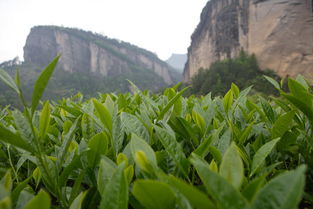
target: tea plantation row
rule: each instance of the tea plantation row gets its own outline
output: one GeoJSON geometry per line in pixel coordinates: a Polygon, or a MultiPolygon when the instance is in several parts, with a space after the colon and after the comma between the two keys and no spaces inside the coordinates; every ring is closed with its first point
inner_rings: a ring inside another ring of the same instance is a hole
{"type": "Polygon", "coordinates": [[[289,92],[281,91],[281,85],[269,77],[266,77],[280,93],[280,97],[269,100],[260,97],[256,100],[248,97],[251,87],[241,91],[234,83],[224,97],[212,98],[210,94],[202,97],[182,97],[185,89],[178,91],[178,85],[165,90],[163,95],[153,95],[146,91],[142,92],[132,84],[133,94],[99,94],[98,98],[84,100],[81,94],[56,102],[39,102],[58,61],[57,57],[42,72],[35,85],[31,105],[27,106],[20,85],[19,74],[14,80],[0,69],[0,78],[16,92],[24,107],[23,111],[7,108],[0,109],[0,208],[29,209],[69,208],[74,209],[89,208],[112,209],[142,208],[153,209],[283,209],[310,208],[313,204],[312,176],[313,160],[312,150],[313,142],[313,121],[312,88],[302,77],[288,80],[289,92]]]}

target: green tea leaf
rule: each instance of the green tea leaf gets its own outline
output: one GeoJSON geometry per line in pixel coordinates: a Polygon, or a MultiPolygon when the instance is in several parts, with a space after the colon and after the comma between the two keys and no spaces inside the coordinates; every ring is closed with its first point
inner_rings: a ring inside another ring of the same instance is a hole
{"type": "Polygon", "coordinates": [[[275,119],[275,113],[272,107],[269,102],[264,99],[261,97],[260,98],[261,103],[262,107],[262,108],[269,121],[272,123],[274,123],[275,119]]]}
{"type": "Polygon", "coordinates": [[[113,117],[113,125],[111,141],[112,151],[113,149],[115,151],[114,155],[115,155],[120,152],[123,147],[123,144],[125,140],[125,128],[122,124],[121,117],[121,115],[115,115],[115,117],[113,117]]]}
{"type": "Polygon", "coordinates": [[[11,200],[9,196],[6,197],[0,200],[0,208],[3,209],[10,209],[13,207],[11,206],[12,204],[11,200]]]}
{"type": "Polygon", "coordinates": [[[240,156],[234,143],[233,142],[229,148],[228,148],[223,157],[222,162],[220,166],[220,175],[222,176],[231,184],[237,189],[239,189],[241,185],[244,175],[244,169],[242,161],[240,156]]]}
{"type": "Polygon", "coordinates": [[[30,152],[34,152],[33,148],[20,137],[21,136],[15,133],[12,133],[12,132],[5,128],[0,124],[0,141],[2,141],[4,142],[15,146],[30,152]]]}
{"type": "Polygon", "coordinates": [[[243,131],[240,136],[239,140],[239,144],[241,145],[245,144],[246,140],[248,139],[249,135],[253,128],[254,124],[254,122],[253,122],[247,126],[243,131]]]}
{"type": "Polygon", "coordinates": [[[71,162],[64,168],[60,176],[59,175],[58,185],[59,187],[63,187],[66,183],[68,179],[68,178],[74,170],[80,167],[81,167],[81,156],[75,155],[74,156],[71,162]]]}
{"type": "Polygon", "coordinates": [[[290,91],[292,95],[302,99],[304,101],[310,106],[312,106],[312,99],[313,97],[304,86],[295,80],[291,78],[288,78],[288,86],[290,91]]]}
{"type": "Polygon", "coordinates": [[[277,139],[272,140],[263,145],[256,153],[253,158],[251,171],[250,176],[250,177],[254,175],[255,173],[263,163],[268,155],[269,155],[277,143],[280,139],[281,138],[277,138],[277,139]]]}
{"type": "Polygon", "coordinates": [[[39,133],[41,138],[44,139],[45,136],[49,127],[50,121],[50,107],[49,102],[46,102],[44,105],[44,107],[41,113],[39,124],[39,128],[40,132],[39,133]]]}
{"type": "Polygon", "coordinates": [[[129,165],[127,156],[123,153],[119,153],[116,160],[117,165],[122,164],[120,163],[125,162],[125,166],[128,166],[129,165]]]}
{"type": "Polygon", "coordinates": [[[95,186],[93,186],[86,191],[86,195],[82,204],[82,208],[86,209],[89,208],[99,208],[100,200],[101,202],[101,197],[95,186]]]}
{"type": "Polygon", "coordinates": [[[211,134],[210,136],[204,139],[201,143],[193,152],[194,153],[198,155],[203,158],[208,154],[210,145],[212,141],[213,136],[211,134]]]}
{"type": "Polygon", "coordinates": [[[92,166],[90,167],[94,167],[99,163],[101,154],[102,155],[105,155],[108,149],[109,140],[107,136],[104,132],[102,132],[94,136],[90,139],[88,143],[88,147],[90,150],[87,155],[88,159],[88,163],[92,166]]]}
{"type": "MultiPolygon", "coordinates": [[[[220,127],[214,131],[211,135],[204,139],[201,143],[193,152],[194,153],[203,158],[210,152],[210,147],[212,147],[211,144],[215,142],[219,139],[219,135],[223,129],[225,127],[223,126],[220,127]]],[[[216,159],[220,164],[220,161],[219,161],[221,158],[220,156],[220,159],[216,159]]],[[[215,146],[214,149],[216,150],[215,146]]],[[[215,154],[210,153],[213,155],[215,154]]]]}
{"type": "Polygon", "coordinates": [[[283,93],[281,93],[287,100],[295,106],[306,115],[311,122],[313,122],[313,110],[312,105],[310,105],[301,98],[299,98],[295,96],[283,93]]]}
{"type": "Polygon", "coordinates": [[[67,155],[68,155],[69,148],[72,142],[75,137],[75,131],[77,128],[77,126],[79,118],[77,118],[74,123],[75,124],[72,124],[69,130],[66,134],[64,138],[63,142],[57,155],[57,164],[59,167],[59,168],[64,165],[63,164],[67,155]]]}
{"type": "Polygon", "coordinates": [[[186,120],[185,119],[180,117],[177,117],[173,119],[171,118],[169,125],[179,134],[183,137],[186,138],[190,138],[195,146],[198,146],[199,144],[199,139],[196,135],[196,132],[194,128],[191,123],[186,120]]]}
{"type": "Polygon", "coordinates": [[[205,135],[206,127],[205,120],[203,118],[200,114],[194,111],[192,111],[192,115],[193,119],[196,123],[197,125],[200,129],[203,135],[204,133],[205,135]]]}
{"type": "Polygon", "coordinates": [[[37,158],[37,166],[38,166],[40,170],[40,174],[43,180],[49,189],[55,188],[58,178],[58,170],[55,162],[56,160],[56,158],[51,156],[44,155],[42,156],[43,160],[41,161],[40,162],[37,158]]]}
{"type": "Polygon", "coordinates": [[[281,89],[279,83],[277,81],[270,77],[263,75],[265,79],[269,82],[278,90],[280,90],[281,89]]]}
{"type": "Polygon", "coordinates": [[[70,206],[70,208],[68,209],[80,209],[82,208],[82,204],[84,199],[86,195],[86,193],[82,192],[74,199],[74,200],[70,206]]]}
{"type": "Polygon", "coordinates": [[[175,190],[174,193],[175,193],[176,201],[176,206],[177,208],[186,209],[193,209],[189,201],[182,193],[177,190],[175,190]]]}
{"type": "Polygon", "coordinates": [[[226,112],[227,114],[230,109],[232,105],[233,101],[233,94],[231,90],[229,90],[224,97],[223,101],[225,113],[226,112]]]}
{"type": "Polygon", "coordinates": [[[215,172],[218,173],[219,169],[218,170],[218,166],[214,160],[214,158],[209,165],[210,169],[215,172]]]}
{"type": "Polygon", "coordinates": [[[131,151],[134,160],[135,159],[136,153],[136,152],[140,151],[144,152],[146,156],[150,163],[154,164],[152,165],[157,165],[157,162],[156,157],[154,151],[146,141],[136,135],[136,134],[132,134],[132,135],[130,143],[131,151]]]}
{"type": "Polygon", "coordinates": [[[215,207],[212,202],[207,196],[206,194],[196,188],[196,187],[189,184],[173,176],[168,176],[167,179],[167,183],[174,188],[184,195],[188,200],[194,209],[214,209],[215,207]]]}
{"type": "Polygon", "coordinates": [[[62,105],[58,106],[63,109],[67,112],[71,114],[76,117],[80,116],[82,114],[81,110],[76,107],[74,106],[76,105],[71,104],[75,107],[73,107],[62,105]]]}
{"type": "Polygon", "coordinates": [[[212,196],[214,200],[216,200],[220,208],[227,209],[249,209],[246,201],[239,191],[238,191],[221,176],[216,173],[209,168],[209,165],[200,158],[193,153],[190,160],[194,166],[210,196],[212,196]]]}
{"type": "Polygon", "coordinates": [[[89,116],[88,116],[85,112],[82,117],[81,123],[81,127],[83,136],[86,140],[89,140],[92,136],[94,133],[94,123],[91,117],[89,116]]]}
{"type": "Polygon", "coordinates": [[[20,89],[21,87],[20,76],[20,72],[19,68],[17,68],[15,78],[15,82],[18,88],[20,89]]]}
{"type": "Polygon", "coordinates": [[[235,98],[238,98],[240,91],[237,85],[233,83],[231,85],[231,90],[235,98]]]}
{"type": "Polygon", "coordinates": [[[266,118],[265,114],[264,113],[259,106],[252,102],[251,100],[247,99],[246,103],[246,107],[251,111],[255,110],[256,111],[257,111],[262,119],[263,120],[267,119],[266,118]]]}
{"type": "Polygon", "coordinates": [[[231,137],[232,139],[231,135],[232,133],[230,129],[229,129],[227,130],[226,130],[224,134],[218,139],[216,147],[220,152],[224,155],[224,154],[230,145],[231,143],[231,137]]]}
{"type": "Polygon", "coordinates": [[[152,209],[171,209],[175,208],[175,195],[170,186],[165,183],[153,180],[138,180],[134,182],[132,194],[139,200],[141,204],[147,208],[152,209]]]}
{"type": "Polygon", "coordinates": [[[79,207],[80,204],[81,206],[81,201],[79,204],[79,200],[77,198],[78,193],[80,192],[80,188],[82,183],[84,179],[86,174],[86,170],[82,170],[79,174],[75,180],[75,182],[73,186],[72,185],[71,193],[69,199],[69,204],[70,202],[72,206],[76,199],[75,207],[79,207]]]}
{"type": "Polygon", "coordinates": [[[24,208],[25,209],[50,209],[51,203],[50,197],[49,196],[45,191],[41,190],[35,197],[28,202],[24,208]]]}
{"type": "Polygon", "coordinates": [[[170,109],[175,103],[183,94],[189,87],[186,87],[183,89],[174,96],[168,103],[161,111],[158,116],[158,120],[164,119],[163,118],[164,116],[170,109]]]}
{"type": "Polygon", "coordinates": [[[305,79],[303,75],[299,74],[298,74],[296,78],[296,81],[300,84],[307,90],[311,87],[310,86],[309,82],[305,79]]]}
{"type": "Polygon", "coordinates": [[[13,203],[17,201],[18,198],[23,189],[27,187],[28,186],[28,182],[32,179],[32,176],[29,176],[29,177],[22,182],[21,182],[18,184],[17,185],[13,190],[11,194],[12,201],[13,203]]]}
{"type": "Polygon", "coordinates": [[[48,82],[54,71],[60,56],[57,56],[42,72],[36,82],[34,88],[32,96],[32,103],[31,110],[33,114],[35,111],[43,94],[48,82]]]}
{"type": "Polygon", "coordinates": [[[100,119],[105,128],[107,128],[110,134],[112,131],[112,117],[109,111],[105,106],[95,99],[92,99],[93,103],[100,119]]]}
{"type": "Polygon", "coordinates": [[[135,153],[135,157],[134,158],[136,163],[139,167],[142,170],[146,172],[151,174],[155,174],[155,170],[156,166],[149,161],[146,154],[141,150],[140,150],[135,153]]]}
{"type": "Polygon", "coordinates": [[[222,160],[222,154],[217,148],[213,146],[209,146],[209,151],[215,161],[219,164],[221,164],[222,160]]]}
{"type": "Polygon", "coordinates": [[[266,182],[265,176],[260,176],[260,177],[253,179],[246,187],[242,192],[242,193],[247,200],[251,202],[262,187],[266,182]]]}
{"type": "Polygon", "coordinates": [[[123,112],[120,117],[121,117],[122,126],[124,127],[127,133],[134,133],[138,136],[142,138],[147,142],[149,142],[150,138],[148,130],[146,128],[142,122],[135,116],[131,114],[123,112]]]}
{"type": "Polygon", "coordinates": [[[18,94],[20,94],[18,87],[12,78],[5,70],[1,69],[0,70],[0,79],[5,83],[18,94]]]}
{"type": "Polygon", "coordinates": [[[134,167],[133,165],[129,165],[125,170],[124,172],[127,180],[128,184],[130,184],[134,176],[134,167]]]}
{"type": "Polygon", "coordinates": [[[26,142],[29,146],[34,148],[36,143],[34,140],[35,138],[32,131],[31,125],[27,119],[24,114],[17,110],[16,110],[12,112],[12,115],[14,119],[15,125],[20,135],[24,142],[26,142]]]}
{"type": "Polygon", "coordinates": [[[0,182],[1,185],[3,185],[3,189],[6,190],[7,193],[10,193],[12,188],[13,184],[11,173],[11,170],[7,170],[7,172],[5,174],[2,178],[0,182]]]}
{"type": "Polygon", "coordinates": [[[32,174],[32,176],[36,184],[36,186],[37,188],[39,184],[41,179],[41,173],[39,167],[38,167],[35,169],[34,170],[32,174]]]}
{"type": "Polygon", "coordinates": [[[112,177],[105,188],[102,197],[99,209],[127,209],[128,207],[128,183],[124,173],[125,164],[123,163],[118,166],[118,167],[113,174],[112,177]]]}
{"type": "Polygon", "coordinates": [[[108,158],[103,156],[100,162],[100,165],[97,178],[97,188],[101,195],[103,195],[105,188],[108,184],[112,177],[117,167],[115,163],[108,158]]]}
{"type": "Polygon", "coordinates": [[[112,116],[114,111],[115,106],[114,108],[115,105],[109,93],[106,97],[104,104],[106,106],[109,111],[112,116]]]}
{"type": "Polygon", "coordinates": [[[156,130],[156,134],[161,142],[166,151],[169,155],[174,160],[176,165],[185,176],[188,176],[188,164],[189,164],[187,159],[180,144],[176,141],[176,138],[174,132],[168,126],[164,126],[167,128],[161,128],[157,126],[154,126],[155,130],[156,130]]]}
{"type": "Polygon", "coordinates": [[[293,111],[291,111],[279,117],[275,122],[273,126],[271,131],[272,133],[272,137],[275,138],[282,137],[285,133],[285,132],[289,130],[292,123],[293,123],[293,119],[295,115],[295,112],[293,111]]]}
{"type": "Polygon", "coordinates": [[[305,176],[304,174],[305,170],[305,166],[301,166],[297,169],[292,171],[288,171],[276,177],[268,183],[260,190],[252,204],[252,209],[293,209],[298,208],[298,205],[302,198],[303,193],[305,184],[305,176]]]}

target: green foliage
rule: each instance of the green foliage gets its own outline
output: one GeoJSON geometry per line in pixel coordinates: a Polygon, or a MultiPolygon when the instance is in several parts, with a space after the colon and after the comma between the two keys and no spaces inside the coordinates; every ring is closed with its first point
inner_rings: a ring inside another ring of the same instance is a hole
{"type": "Polygon", "coordinates": [[[244,174],[244,169],[242,161],[239,153],[238,153],[236,145],[233,143],[227,150],[224,155],[223,158],[222,162],[220,166],[220,175],[224,177],[228,182],[238,189],[241,185],[243,180],[244,174]]]}
{"type": "Polygon", "coordinates": [[[133,192],[134,196],[136,197],[145,208],[157,209],[162,208],[166,209],[170,209],[175,207],[175,195],[170,186],[165,183],[153,180],[138,180],[134,183],[133,192]]]}
{"type": "Polygon", "coordinates": [[[34,198],[30,200],[24,208],[25,209],[50,209],[51,202],[50,199],[49,195],[45,192],[44,191],[40,191],[34,198]]]}
{"type": "Polygon", "coordinates": [[[260,190],[252,204],[255,209],[267,208],[270,209],[292,209],[296,208],[301,199],[303,193],[303,189],[305,184],[305,179],[304,175],[305,167],[301,165],[299,168],[293,171],[289,171],[277,177],[272,180],[260,190]]]}
{"type": "Polygon", "coordinates": [[[31,108],[32,114],[33,114],[39,103],[39,99],[40,100],[47,85],[49,80],[53,73],[57,63],[59,59],[59,56],[58,56],[43,70],[36,82],[34,88],[32,96],[32,104],[31,108]]]}
{"type": "MultiPolygon", "coordinates": [[[[134,94],[101,94],[97,97],[83,101],[80,96],[67,98],[57,102],[44,102],[42,108],[36,108],[41,99],[43,88],[35,88],[33,104],[27,104],[19,87],[19,79],[14,80],[3,74],[1,78],[11,87],[16,85],[18,97],[22,102],[23,111],[6,109],[0,109],[0,208],[35,208],[78,209],[97,208],[120,209],[133,208],[137,209],[148,208],[211,209],[291,209],[312,207],[313,163],[313,137],[312,108],[313,90],[303,77],[287,81],[291,92],[286,92],[274,81],[268,78],[282,96],[269,101],[261,97],[255,101],[250,100],[247,96],[251,88],[243,90],[233,84],[224,96],[211,98],[211,93],[200,98],[192,96],[187,98],[182,96],[185,90],[177,91],[178,85],[168,89],[162,94],[156,95],[147,91],[143,92],[132,84],[134,94]],[[306,102],[301,101],[305,96],[306,102]]],[[[45,76],[39,76],[36,84],[45,87],[48,80],[45,76]]]]}
{"type": "MultiPolygon", "coordinates": [[[[72,73],[61,70],[56,70],[54,74],[50,80],[42,97],[45,100],[59,100],[65,97],[74,97],[81,93],[84,97],[89,98],[97,96],[99,92],[104,93],[108,93],[112,92],[119,93],[123,93],[130,92],[131,90],[128,80],[133,81],[141,89],[147,89],[155,92],[167,85],[160,76],[148,70],[135,67],[129,71],[119,75],[101,76],[97,73],[89,72],[78,72],[72,73]]],[[[27,104],[30,104],[32,100],[31,96],[35,82],[35,78],[42,72],[37,66],[23,64],[10,70],[1,70],[13,77],[16,73],[18,68],[20,69],[21,83],[21,88],[27,104]]],[[[19,101],[18,97],[15,96],[15,91],[11,88],[7,86],[2,82],[0,82],[0,105],[4,106],[6,105],[10,105],[14,107],[23,108],[19,101]]]]}
{"type": "Polygon", "coordinates": [[[240,89],[246,88],[253,85],[254,91],[268,95],[272,94],[277,95],[277,91],[271,84],[267,82],[263,75],[269,76],[276,80],[281,79],[273,71],[269,70],[261,70],[257,63],[255,55],[247,55],[245,52],[241,51],[240,56],[237,58],[214,62],[209,69],[200,69],[196,75],[192,77],[191,84],[192,85],[191,92],[193,94],[204,95],[210,92],[214,95],[224,95],[228,90],[231,86],[232,83],[236,83],[240,89]]]}

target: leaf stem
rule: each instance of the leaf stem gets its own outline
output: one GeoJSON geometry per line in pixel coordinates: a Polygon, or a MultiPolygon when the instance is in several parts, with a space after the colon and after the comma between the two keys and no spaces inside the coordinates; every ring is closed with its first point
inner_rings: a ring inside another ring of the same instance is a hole
{"type": "Polygon", "coordinates": [[[10,151],[10,145],[8,145],[7,148],[9,160],[9,163],[15,176],[17,183],[19,183],[18,176],[16,171],[12,162],[10,151]]]}

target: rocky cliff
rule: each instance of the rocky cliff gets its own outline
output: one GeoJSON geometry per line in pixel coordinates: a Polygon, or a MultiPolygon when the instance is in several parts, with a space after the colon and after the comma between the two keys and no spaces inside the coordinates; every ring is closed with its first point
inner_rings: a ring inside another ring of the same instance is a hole
{"type": "Polygon", "coordinates": [[[177,73],[173,72],[171,68],[164,62],[159,59],[156,55],[148,51],[127,43],[105,37],[101,35],[76,29],[52,26],[39,26],[32,28],[27,38],[26,44],[24,47],[24,62],[43,66],[50,62],[57,54],[62,54],[58,67],[68,72],[90,72],[104,76],[116,76],[125,73],[130,73],[134,71],[143,70],[153,73],[156,77],[160,77],[167,84],[172,84],[176,79],[177,73]]]}
{"type": "Polygon", "coordinates": [[[237,56],[241,49],[251,54],[256,54],[259,63],[262,69],[268,68],[274,70],[281,76],[295,76],[298,74],[302,74],[313,79],[313,0],[210,0],[203,10],[201,16],[201,20],[192,36],[192,43],[188,50],[188,60],[185,66],[184,73],[184,77],[185,81],[189,81],[192,76],[196,74],[199,68],[208,68],[212,62],[226,58],[237,56]]]}

